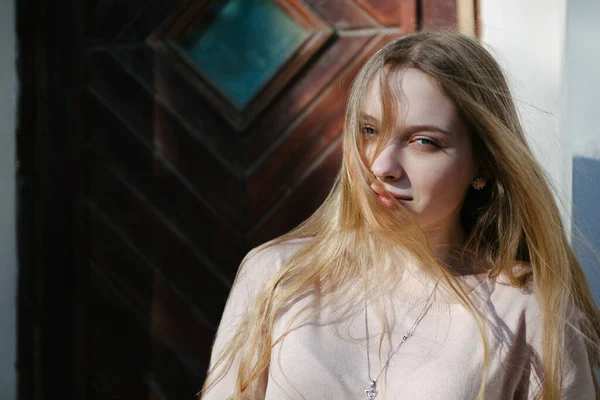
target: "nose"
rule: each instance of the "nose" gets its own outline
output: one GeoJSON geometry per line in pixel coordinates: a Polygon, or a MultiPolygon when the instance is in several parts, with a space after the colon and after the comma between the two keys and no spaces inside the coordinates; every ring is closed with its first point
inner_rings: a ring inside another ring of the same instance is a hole
{"type": "Polygon", "coordinates": [[[394,182],[399,180],[404,174],[404,170],[401,163],[401,157],[399,143],[393,140],[389,143],[375,159],[372,164],[371,171],[381,182],[394,182]]]}

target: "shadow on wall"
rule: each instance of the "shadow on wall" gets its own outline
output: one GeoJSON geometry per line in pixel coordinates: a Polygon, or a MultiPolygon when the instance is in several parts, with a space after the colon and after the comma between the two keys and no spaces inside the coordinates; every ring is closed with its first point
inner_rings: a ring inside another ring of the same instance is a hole
{"type": "Polygon", "coordinates": [[[573,157],[573,222],[575,226],[573,242],[575,250],[589,281],[596,303],[600,306],[600,179],[600,160],[586,157],[573,157]]]}

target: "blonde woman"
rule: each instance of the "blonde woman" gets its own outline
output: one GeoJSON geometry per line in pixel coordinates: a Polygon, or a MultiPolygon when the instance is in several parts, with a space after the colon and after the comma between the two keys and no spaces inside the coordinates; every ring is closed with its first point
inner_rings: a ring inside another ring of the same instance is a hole
{"type": "Polygon", "coordinates": [[[499,66],[478,41],[458,34],[421,32],[408,34],[385,45],[364,66],[355,79],[348,102],[343,139],[342,169],[325,203],[305,222],[293,231],[250,252],[242,264],[226,306],[213,348],[211,367],[201,395],[205,399],[550,399],[600,399],[594,376],[599,365],[600,313],[563,228],[547,179],[526,142],[507,84],[499,66]]]}

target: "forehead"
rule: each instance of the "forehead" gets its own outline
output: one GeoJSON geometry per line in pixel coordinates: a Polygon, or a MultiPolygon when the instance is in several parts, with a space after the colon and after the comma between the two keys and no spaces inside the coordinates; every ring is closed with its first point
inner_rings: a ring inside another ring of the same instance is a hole
{"type": "MultiPolygon", "coordinates": [[[[423,72],[417,69],[410,68],[394,72],[388,75],[387,81],[390,85],[391,93],[395,96],[396,114],[397,118],[404,126],[427,125],[434,125],[452,132],[463,127],[457,108],[453,101],[447,97],[435,80],[423,72]]],[[[382,116],[381,93],[380,80],[377,76],[370,85],[363,106],[363,112],[380,121],[382,116]]]]}

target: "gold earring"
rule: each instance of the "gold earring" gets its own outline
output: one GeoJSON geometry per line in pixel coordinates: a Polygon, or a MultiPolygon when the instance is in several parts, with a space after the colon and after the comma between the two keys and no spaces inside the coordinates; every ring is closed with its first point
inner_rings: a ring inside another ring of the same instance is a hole
{"type": "Polygon", "coordinates": [[[476,190],[481,190],[486,187],[487,182],[485,178],[481,177],[477,177],[472,183],[472,187],[476,190]]]}

